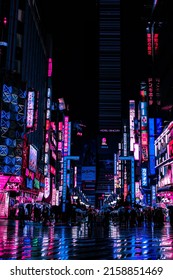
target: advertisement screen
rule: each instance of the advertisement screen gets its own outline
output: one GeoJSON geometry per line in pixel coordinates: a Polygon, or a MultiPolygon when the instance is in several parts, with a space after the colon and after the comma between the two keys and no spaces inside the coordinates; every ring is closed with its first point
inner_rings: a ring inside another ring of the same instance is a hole
{"type": "Polygon", "coordinates": [[[169,143],[169,158],[172,158],[173,156],[173,141],[172,139],[169,143]]]}
{"type": "Polygon", "coordinates": [[[0,175],[0,190],[4,188],[5,188],[6,184],[7,183],[9,178],[11,177],[9,176],[0,175]]]}
{"type": "Polygon", "coordinates": [[[147,168],[142,168],[141,171],[142,182],[140,183],[142,183],[142,187],[144,187],[148,185],[147,178],[147,168]]]}
{"type": "Polygon", "coordinates": [[[26,180],[26,187],[30,189],[34,188],[33,187],[33,180],[32,180],[28,178],[26,180]]]}
{"type": "Polygon", "coordinates": [[[37,152],[36,148],[35,148],[31,145],[30,144],[29,155],[29,170],[34,171],[32,172],[36,172],[37,168],[37,152]]]}
{"type": "Polygon", "coordinates": [[[31,91],[29,91],[28,94],[28,99],[27,114],[27,128],[29,128],[33,127],[34,119],[34,110],[35,96],[35,92],[31,91]]]}
{"type": "Polygon", "coordinates": [[[96,167],[94,166],[83,166],[82,169],[82,181],[95,181],[96,179],[96,167]]]}

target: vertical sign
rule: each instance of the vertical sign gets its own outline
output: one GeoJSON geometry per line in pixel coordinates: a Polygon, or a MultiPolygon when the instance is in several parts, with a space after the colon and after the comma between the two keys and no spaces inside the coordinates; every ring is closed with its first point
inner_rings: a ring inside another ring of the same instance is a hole
{"type": "Polygon", "coordinates": [[[27,114],[26,127],[28,128],[32,128],[34,124],[34,110],[35,96],[35,92],[33,91],[28,91],[27,107],[27,114]]]}
{"type": "Polygon", "coordinates": [[[68,116],[64,116],[64,156],[67,156],[68,154],[68,144],[69,130],[69,118],[68,116]]]}
{"type": "Polygon", "coordinates": [[[155,149],[154,142],[155,138],[154,133],[154,118],[149,118],[149,171],[150,175],[154,175],[155,173],[155,149]]]}
{"type": "Polygon", "coordinates": [[[134,100],[130,100],[129,103],[129,111],[130,117],[129,115],[130,127],[130,151],[132,151],[133,152],[135,140],[135,129],[134,125],[135,115],[135,102],[134,100]]]}
{"type": "Polygon", "coordinates": [[[46,108],[46,124],[45,141],[45,150],[44,167],[45,184],[45,188],[44,195],[47,199],[50,194],[51,183],[50,178],[50,125],[51,117],[49,113],[51,106],[51,90],[49,87],[47,90],[46,108]]]}

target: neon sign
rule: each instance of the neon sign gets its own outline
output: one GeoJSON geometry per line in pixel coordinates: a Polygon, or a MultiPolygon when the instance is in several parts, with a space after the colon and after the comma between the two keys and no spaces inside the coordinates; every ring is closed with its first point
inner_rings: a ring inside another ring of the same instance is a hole
{"type": "Polygon", "coordinates": [[[27,113],[27,128],[29,128],[33,127],[34,119],[34,107],[35,95],[34,91],[29,91],[28,94],[28,98],[27,113]]]}

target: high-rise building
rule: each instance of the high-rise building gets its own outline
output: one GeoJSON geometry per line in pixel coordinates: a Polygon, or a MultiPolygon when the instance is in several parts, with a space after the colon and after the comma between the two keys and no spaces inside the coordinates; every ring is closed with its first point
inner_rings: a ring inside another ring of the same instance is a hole
{"type": "MultiPolygon", "coordinates": [[[[48,70],[48,54],[46,46],[46,41],[43,35],[37,1],[26,1],[0,0],[0,178],[0,199],[1,203],[0,216],[8,216],[8,206],[13,205],[17,196],[21,202],[30,201],[37,199],[40,191],[44,186],[44,135],[45,119],[45,108],[47,91],[48,85],[48,76],[50,80],[51,62],[48,70]]],[[[49,110],[46,115],[50,114],[50,107],[51,105],[47,99],[47,108],[49,105],[49,110]]]]}
{"type": "Polygon", "coordinates": [[[98,0],[98,17],[99,23],[98,30],[99,36],[98,40],[99,56],[99,70],[98,77],[99,75],[98,88],[98,130],[97,153],[97,173],[96,192],[97,196],[102,197],[114,191],[114,153],[116,153],[118,148],[118,142],[120,141],[121,121],[122,123],[121,114],[121,55],[120,12],[120,0],[98,0]]]}
{"type": "MultiPolygon", "coordinates": [[[[167,174],[171,167],[164,161],[161,165],[161,160],[158,160],[158,155],[155,157],[154,151],[158,153],[157,149],[154,148],[154,140],[161,134],[163,127],[162,122],[164,121],[169,122],[172,117],[172,75],[172,67],[170,63],[172,55],[172,49],[169,44],[172,38],[172,27],[171,6],[169,6],[169,1],[155,1],[147,0],[142,2],[140,15],[141,17],[141,32],[145,40],[145,48],[143,55],[145,58],[145,63],[141,64],[141,68],[144,68],[143,75],[139,80],[140,86],[140,98],[138,114],[138,118],[140,125],[140,132],[139,136],[140,140],[140,149],[141,187],[143,198],[143,203],[151,205],[155,204],[157,200],[156,194],[158,185],[157,181],[164,177],[163,174],[167,174]],[[159,164],[159,168],[155,167],[159,164]]],[[[160,149],[160,157],[166,159],[168,158],[167,151],[165,147],[165,141],[160,149]]],[[[162,180],[162,185],[166,184],[165,180],[162,180]]]]}
{"type": "Polygon", "coordinates": [[[148,185],[150,189],[152,199],[152,203],[158,200],[169,204],[167,197],[172,197],[172,164],[170,151],[171,149],[171,123],[173,115],[173,99],[172,95],[173,83],[173,68],[170,62],[172,61],[173,55],[172,49],[173,35],[172,6],[170,1],[166,1],[159,0],[157,1],[147,1],[147,5],[145,5],[143,20],[144,18],[146,25],[147,44],[148,68],[147,76],[148,80],[148,97],[149,119],[149,133],[150,161],[149,163],[150,171],[148,175],[149,180],[148,185]],[[151,146],[154,147],[154,138],[155,140],[155,161],[152,159],[154,155],[152,154],[151,146]],[[159,192],[159,197],[156,198],[156,193],[159,192]],[[169,189],[171,193],[168,193],[169,189]],[[154,137],[152,138],[152,133],[154,137]],[[154,165],[153,167],[152,161],[154,165]]]}

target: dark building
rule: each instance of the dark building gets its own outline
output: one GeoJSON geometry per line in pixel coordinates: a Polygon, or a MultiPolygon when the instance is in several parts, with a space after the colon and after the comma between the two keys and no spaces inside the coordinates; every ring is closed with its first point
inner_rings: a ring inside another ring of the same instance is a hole
{"type": "Polygon", "coordinates": [[[45,117],[44,111],[46,99],[46,95],[48,71],[48,59],[46,47],[46,39],[43,35],[40,18],[37,5],[37,1],[26,1],[0,0],[0,7],[0,96],[1,113],[0,118],[0,173],[3,178],[1,181],[1,201],[11,202],[14,197],[21,195],[26,198],[30,196],[30,199],[36,198],[44,182],[43,166],[44,162],[43,156],[45,117]],[[19,193],[21,186],[24,191],[19,193]]]}
{"type": "Polygon", "coordinates": [[[43,130],[42,130],[44,118],[43,117],[43,111],[45,99],[44,100],[45,94],[47,78],[47,57],[46,46],[44,42],[40,27],[40,18],[35,0],[33,5],[31,1],[5,1],[0,1],[1,25],[1,68],[5,77],[13,79],[15,84],[16,76],[23,84],[25,90],[30,89],[34,89],[35,91],[39,91],[38,114],[38,122],[37,129],[29,135],[33,144],[37,145],[38,149],[42,148],[43,134],[43,130]]]}
{"type": "Polygon", "coordinates": [[[145,52],[144,57],[146,58],[145,65],[145,72],[143,76],[148,86],[149,95],[148,99],[149,105],[149,113],[150,117],[159,117],[162,115],[163,119],[171,120],[172,116],[172,108],[173,104],[172,95],[172,81],[173,67],[171,66],[171,62],[173,55],[172,47],[173,41],[173,26],[172,13],[173,9],[170,0],[165,0],[167,1],[162,0],[154,1],[148,0],[143,2],[141,13],[141,32],[145,38],[145,52]]]}
{"type": "MultiPolygon", "coordinates": [[[[138,78],[138,84],[140,84],[138,99],[140,98],[139,104],[140,110],[138,111],[139,115],[140,131],[139,130],[140,139],[141,157],[140,161],[141,177],[141,187],[144,198],[144,203],[151,205],[153,205],[156,201],[157,178],[160,178],[162,174],[156,174],[159,172],[155,167],[155,161],[158,162],[158,158],[154,154],[155,149],[154,144],[154,140],[162,133],[164,122],[169,123],[172,119],[172,73],[173,69],[171,64],[173,52],[172,51],[172,34],[173,23],[171,15],[172,9],[169,1],[141,1],[141,5],[139,23],[138,29],[143,37],[144,42],[141,54],[142,57],[139,66],[139,73],[141,70],[141,74],[138,78]]],[[[164,173],[168,167],[163,166],[164,173]]],[[[165,150],[163,158],[167,158],[165,150]]]]}
{"type": "Polygon", "coordinates": [[[160,0],[155,7],[153,18],[153,24],[155,24],[158,29],[159,37],[159,50],[158,57],[156,62],[156,66],[158,73],[160,77],[160,85],[161,105],[161,109],[162,115],[165,120],[172,120],[173,114],[173,69],[172,65],[173,53],[173,21],[172,16],[173,8],[170,1],[166,0],[167,1],[160,0]]]}
{"type": "MultiPolygon", "coordinates": [[[[159,1],[146,1],[146,4],[144,8],[144,16],[143,18],[146,25],[147,44],[148,66],[147,76],[148,80],[148,99],[149,117],[155,119],[155,128],[154,132],[155,140],[160,134],[162,135],[167,133],[166,127],[172,121],[173,113],[173,69],[172,65],[173,53],[172,46],[173,48],[173,24],[172,15],[173,9],[170,1],[157,0],[159,1]],[[160,119],[159,125],[156,121],[160,119]],[[164,128],[164,133],[162,134],[161,133],[164,128]]],[[[167,196],[164,188],[171,189],[172,183],[171,174],[172,164],[168,165],[169,160],[171,163],[171,156],[165,146],[171,146],[171,137],[170,126],[168,130],[170,135],[167,139],[161,136],[162,140],[161,145],[157,138],[156,147],[160,149],[155,149],[156,153],[155,162],[156,170],[155,174],[149,176],[149,187],[156,187],[156,191],[160,193],[160,197],[167,196]],[[157,146],[158,142],[161,146],[157,146]]],[[[148,134],[152,134],[150,130],[148,134]]]]}
{"type": "Polygon", "coordinates": [[[122,122],[121,115],[121,54],[120,11],[120,1],[116,0],[98,0],[98,16],[99,24],[98,28],[99,40],[98,38],[99,44],[98,48],[99,50],[99,71],[98,75],[99,79],[98,86],[98,126],[97,149],[97,171],[96,192],[99,198],[101,194],[107,194],[114,191],[114,155],[117,151],[119,140],[120,142],[121,120],[122,122]]]}

